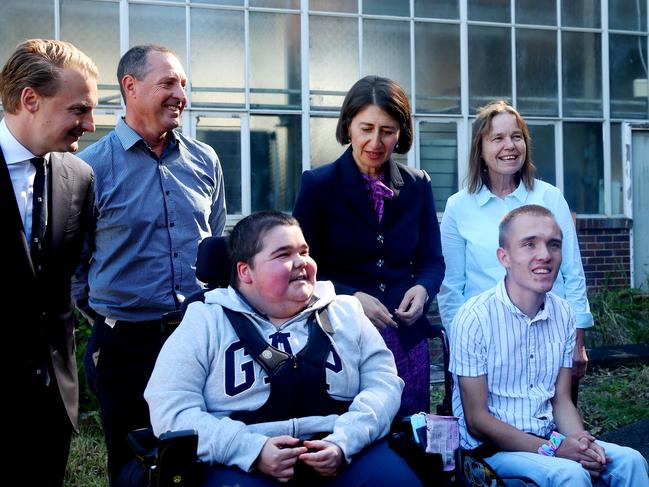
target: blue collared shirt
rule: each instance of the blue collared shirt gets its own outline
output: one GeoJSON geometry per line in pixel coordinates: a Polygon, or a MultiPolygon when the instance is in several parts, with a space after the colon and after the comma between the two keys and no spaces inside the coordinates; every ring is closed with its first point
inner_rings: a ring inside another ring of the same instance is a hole
{"type": "Polygon", "coordinates": [[[222,235],[226,218],[224,184],[221,166],[214,150],[208,145],[173,132],[160,158],[150,150],[139,135],[120,118],[114,130],[78,155],[95,170],[94,226],[88,240],[89,262],[79,269],[73,285],[73,293],[78,306],[83,309],[86,302],[96,312],[112,320],[142,321],[159,319],[163,313],[177,309],[184,298],[202,288],[195,275],[195,263],[198,244],[209,235],[222,235]]]}
{"type": "Polygon", "coordinates": [[[438,297],[439,310],[444,326],[449,328],[455,315],[464,302],[476,295],[495,286],[505,275],[505,269],[498,261],[496,253],[498,246],[498,227],[501,220],[509,211],[527,204],[535,204],[545,207],[553,213],[563,233],[562,264],[552,291],[569,302],[575,314],[578,329],[594,326],[587,297],[586,283],[574,223],[567,203],[557,188],[543,181],[535,180],[534,189],[529,192],[521,182],[516,190],[503,198],[496,197],[485,185],[474,195],[464,189],[450,197],[447,203],[440,228],[443,254],[446,264],[446,272],[438,297]]]}

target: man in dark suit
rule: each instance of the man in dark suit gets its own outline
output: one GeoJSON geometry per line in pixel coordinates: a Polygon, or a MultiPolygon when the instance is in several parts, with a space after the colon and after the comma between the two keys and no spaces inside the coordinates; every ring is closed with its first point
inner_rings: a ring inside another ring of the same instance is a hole
{"type": "Polygon", "coordinates": [[[12,485],[62,485],[72,430],[77,428],[78,386],[73,329],[73,306],[70,293],[70,280],[76,266],[90,217],[93,191],[93,172],[89,166],[68,152],[77,150],[80,137],[87,131],[94,131],[93,109],[97,103],[97,68],[88,57],[72,45],[65,42],[36,39],[19,44],[0,72],[0,90],[4,113],[0,126],[0,214],[3,222],[4,304],[0,321],[10,358],[5,368],[8,372],[11,414],[8,418],[3,460],[8,476],[20,476],[12,485]],[[29,468],[21,468],[28,461],[29,468]]]}

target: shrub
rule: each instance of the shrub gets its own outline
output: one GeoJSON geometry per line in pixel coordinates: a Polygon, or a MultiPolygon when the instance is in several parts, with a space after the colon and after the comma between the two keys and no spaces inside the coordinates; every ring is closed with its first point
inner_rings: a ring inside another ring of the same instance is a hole
{"type": "Polygon", "coordinates": [[[638,289],[633,288],[611,289],[605,285],[599,292],[590,298],[590,303],[595,323],[595,327],[587,332],[587,345],[591,347],[595,346],[649,343],[649,295],[638,289]]]}

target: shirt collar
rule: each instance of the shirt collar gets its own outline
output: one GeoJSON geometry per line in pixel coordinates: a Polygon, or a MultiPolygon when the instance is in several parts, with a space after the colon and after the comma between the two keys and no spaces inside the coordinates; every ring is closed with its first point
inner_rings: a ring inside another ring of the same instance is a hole
{"type": "MultiPolygon", "coordinates": [[[[0,122],[0,146],[7,164],[13,164],[30,160],[35,156],[17,140],[11,132],[6,124],[6,120],[3,118],[0,122]]],[[[46,160],[49,160],[49,153],[43,156],[46,160]]]]}
{"type": "Polygon", "coordinates": [[[548,307],[548,297],[546,292],[541,308],[537,313],[534,318],[531,319],[516,306],[511,300],[507,292],[505,284],[505,277],[503,277],[496,286],[495,294],[497,299],[501,301],[512,313],[520,315],[524,317],[531,322],[548,319],[549,318],[548,307]]]}
{"type": "MultiPolygon", "coordinates": [[[[126,123],[124,117],[120,117],[115,128],[115,132],[124,150],[127,151],[140,141],[144,139],[126,123]]],[[[168,132],[170,136],[165,148],[174,147],[180,139],[176,137],[175,131],[172,130],[168,132]]]]}
{"type": "MultiPolygon", "coordinates": [[[[498,197],[492,193],[487,186],[483,184],[480,190],[476,195],[476,199],[479,206],[483,206],[489,202],[493,198],[498,197]]],[[[514,198],[518,200],[521,204],[524,204],[528,196],[528,192],[522,180],[522,178],[518,186],[515,190],[504,198],[514,198]]]]}

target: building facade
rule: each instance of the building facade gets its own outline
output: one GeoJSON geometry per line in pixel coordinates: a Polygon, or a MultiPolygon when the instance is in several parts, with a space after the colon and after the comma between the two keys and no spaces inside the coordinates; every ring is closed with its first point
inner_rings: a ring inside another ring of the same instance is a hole
{"type": "Polygon", "coordinates": [[[94,59],[100,70],[100,105],[97,111],[98,132],[84,136],[86,145],[109,131],[122,111],[115,71],[120,55],[137,43],[161,43],[175,50],[187,70],[189,103],[183,118],[182,131],[212,145],[220,156],[225,173],[229,224],[254,211],[269,208],[290,211],[299,188],[301,171],[334,160],[343,150],[334,139],[336,120],[345,93],[358,78],[371,73],[395,79],[407,91],[414,109],[415,145],[402,161],[430,173],[439,214],[443,212],[446,199],[463,185],[466,176],[471,123],[477,108],[497,98],[511,101],[529,122],[532,138],[532,154],[541,178],[559,187],[576,215],[589,287],[595,288],[606,282],[616,285],[639,285],[647,281],[649,222],[642,202],[649,194],[648,0],[3,0],[0,4],[0,60],[4,61],[17,43],[34,36],[72,41],[94,59]]]}

